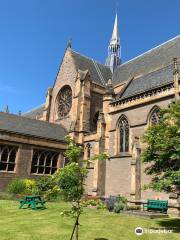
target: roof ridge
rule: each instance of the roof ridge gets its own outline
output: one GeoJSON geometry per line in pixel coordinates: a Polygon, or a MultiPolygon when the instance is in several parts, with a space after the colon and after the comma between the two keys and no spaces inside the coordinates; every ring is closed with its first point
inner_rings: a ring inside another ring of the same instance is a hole
{"type": "Polygon", "coordinates": [[[141,54],[140,54],[137,56],[121,64],[117,69],[120,67],[121,67],[126,64],[139,58],[157,49],[170,42],[171,42],[180,37],[180,35],[175,36],[177,37],[172,38],[167,41],[162,43],[162,44],[157,45],[156,47],[152,48],[141,54]]]}

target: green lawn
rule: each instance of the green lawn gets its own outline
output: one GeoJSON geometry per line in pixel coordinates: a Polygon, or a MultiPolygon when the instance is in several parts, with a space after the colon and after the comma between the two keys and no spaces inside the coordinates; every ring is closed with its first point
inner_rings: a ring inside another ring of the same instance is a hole
{"type": "MultiPolygon", "coordinates": [[[[70,207],[65,203],[46,203],[47,209],[35,211],[28,209],[18,209],[18,202],[14,201],[0,200],[0,240],[69,240],[71,232],[73,221],[71,218],[63,217],[59,213],[64,209],[70,207]]],[[[119,214],[109,213],[108,211],[104,210],[86,209],[80,219],[81,226],[80,229],[80,240],[131,240],[136,239],[151,240],[171,240],[180,239],[177,229],[176,233],[164,234],[145,234],[137,237],[134,233],[134,229],[138,226],[156,229],[162,227],[176,227],[180,224],[179,220],[173,218],[161,220],[162,219],[154,220],[149,220],[131,216],[127,216],[123,214],[119,214]]]]}

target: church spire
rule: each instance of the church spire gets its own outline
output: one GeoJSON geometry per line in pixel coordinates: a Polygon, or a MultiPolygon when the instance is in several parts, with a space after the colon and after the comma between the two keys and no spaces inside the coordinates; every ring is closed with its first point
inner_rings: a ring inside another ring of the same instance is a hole
{"type": "Polygon", "coordinates": [[[119,28],[118,30],[118,18],[117,13],[116,13],[114,25],[112,36],[110,43],[111,44],[119,44],[120,46],[119,28]]]}
{"type": "Polygon", "coordinates": [[[121,47],[119,34],[118,23],[118,18],[117,13],[116,13],[114,25],[112,36],[109,44],[108,51],[108,56],[106,60],[106,65],[110,67],[112,72],[114,72],[115,68],[119,65],[121,64],[121,47]]]}

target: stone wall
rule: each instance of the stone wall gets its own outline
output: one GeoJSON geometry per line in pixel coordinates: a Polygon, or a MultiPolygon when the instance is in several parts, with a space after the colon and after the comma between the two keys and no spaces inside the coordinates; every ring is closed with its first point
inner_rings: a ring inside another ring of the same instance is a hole
{"type": "Polygon", "coordinates": [[[109,160],[106,161],[106,170],[105,189],[105,195],[107,196],[112,195],[116,195],[120,194],[124,196],[129,197],[131,192],[131,158],[127,157],[128,158],[121,157],[123,158],[113,158],[109,160]]]}
{"type": "Polygon", "coordinates": [[[59,156],[57,164],[57,168],[62,166],[62,162],[64,159],[62,154],[66,147],[64,143],[63,144],[61,143],[50,141],[43,139],[32,138],[23,136],[19,136],[11,134],[9,135],[4,133],[3,135],[1,132],[0,137],[0,143],[4,145],[15,146],[17,147],[17,150],[15,162],[15,167],[13,172],[10,172],[0,171],[0,191],[5,191],[9,182],[14,179],[17,178],[36,178],[39,176],[45,176],[42,174],[31,174],[31,167],[32,161],[33,149],[37,149],[53,151],[59,152],[59,156]],[[8,142],[7,140],[8,138],[9,140],[8,142]],[[50,146],[52,147],[47,147],[50,146]]]}
{"type": "MultiPolygon", "coordinates": [[[[106,195],[120,193],[126,195],[129,199],[131,196],[131,176],[132,172],[130,163],[133,158],[118,158],[119,153],[118,150],[118,128],[117,130],[118,121],[121,115],[125,115],[128,120],[130,128],[129,149],[129,154],[132,154],[132,145],[134,137],[140,137],[140,146],[142,150],[145,147],[142,143],[141,138],[148,126],[148,120],[149,114],[154,106],[158,106],[160,108],[165,108],[172,102],[172,97],[166,97],[168,98],[161,99],[134,107],[120,110],[115,113],[110,113],[111,119],[111,124],[109,135],[109,146],[108,152],[110,159],[106,165],[106,195]]],[[[168,195],[164,193],[159,193],[150,190],[146,191],[141,191],[141,199],[153,198],[168,199],[168,195]]],[[[145,165],[141,164],[141,176],[136,175],[136,178],[141,179],[141,183],[139,187],[143,187],[142,186],[150,181],[151,177],[146,175],[144,172],[145,165]]]]}
{"type": "Polygon", "coordinates": [[[94,169],[92,168],[93,169],[88,169],[88,172],[87,177],[85,183],[85,190],[86,194],[91,195],[92,195],[93,187],[93,181],[94,169]]]}
{"type": "Polygon", "coordinates": [[[73,114],[74,110],[72,105],[72,107],[68,115],[68,116],[65,117],[61,119],[58,119],[56,112],[56,99],[58,94],[60,90],[64,85],[68,85],[71,87],[72,91],[72,95],[74,98],[75,94],[74,90],[75,86],[75,82],[77,74],[77,73],[72,56],[71,55],[71,51],[70,49],[66,49],[68,50],[66,51],[59,70],[52,92],[52,97],[50,109],[50,122],[60,123],[61,124],[68,130],[69,130],[73,116],[73,114]]]}

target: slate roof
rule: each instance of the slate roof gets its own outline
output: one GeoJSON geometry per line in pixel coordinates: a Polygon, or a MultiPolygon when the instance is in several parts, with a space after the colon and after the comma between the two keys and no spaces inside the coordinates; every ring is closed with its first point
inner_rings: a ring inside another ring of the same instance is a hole
{"type": "Polygon", "coordinates": [[[172,64],[168,66],[143,76],[132,80],[129,85],[126,89],[121,96],[121,99],[124,98],[138,94],[146,91],[152,89],[157,88],[155,87],[165,85],[172,82],[173,82],[173,64],[172,64]]]}
{"type": "Polygon", "coordinates": [[[74,60],[75,64],[77,68],[77,70],[79,69],[85,71],[85,70],[89,70],[91,78],[93,81],[101,85],[105,85],[110,78],[112,78],[112,73],[109,67],[106,66],[101,64],[94,60],[82,55],[78,53],[73,50],[71,50],[72,52],[72,56],[74,60]]]}
{"type": "MultiPolygon", "coordinates": [[[[113,81],[112,81],[114,86],[129,80],[130,79],[139,75],[144,75],[158,68],[162,68],[172,63],[173,62],[173,58],[180,58],[180,37],[178,34],[178,36],[159,46],[131,60],[120,65],[115,71],[113,75],[113,81]]],[[[161,73],[161,77],[163,77],[163,73],[161,73]]],[[[156,80],[152,80],[152,76],[150,81],[154,81],[156,80]]],[[[145,79],[146,83],[149,81],[145,79]]],[[[167,72],[164,72],[164,77],[166,73],[167,72]]],[[[142,87],[142,91],[143,89],[145,87],[142,87]]],[[[158,81],[157,82],[159,85],[158,81]]]]}
{"type": "Polygon", "coordinates": [[[43,111],[45,104],[43,104],[33,109],[29,110],[29,111],[22,114],[24,116],[32,119],[36,119],[36,116],[42,116],[43,112],[43,111]]]}
{"type": "Polygon", "coordinates": [[[58,141],[64,141],[64,138],[67,134],[66,130],[60,125],[32,119],[29,118],[16,115],[2,112],[0,112],[0,131],[3,132],[7,132],[16,133],[22,135],[35,137],[53,140],[58,141]]]}

